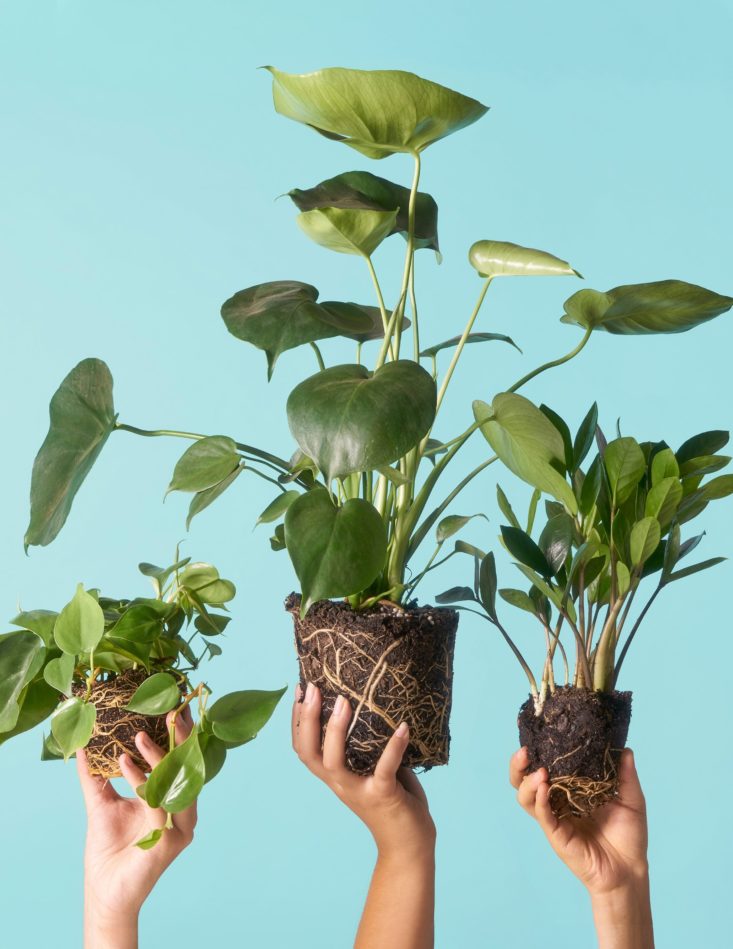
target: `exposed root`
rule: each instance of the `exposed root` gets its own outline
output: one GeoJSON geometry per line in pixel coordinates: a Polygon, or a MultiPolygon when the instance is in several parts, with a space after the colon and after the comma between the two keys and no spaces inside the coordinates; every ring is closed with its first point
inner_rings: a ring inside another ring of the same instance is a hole
{"type": "Polygon", "coordinates": [[[559,818],[576,817],[580,818],[589,817],[596,808],[613,800],[618,794],[618,777],[615,759],[621,753],[621,749],[612,749],[607,746],[604,762],[604,776],[598,779],[572,775],[563,775],[550,779],[550,792],[549,799],[554,814],[559,818]]]}

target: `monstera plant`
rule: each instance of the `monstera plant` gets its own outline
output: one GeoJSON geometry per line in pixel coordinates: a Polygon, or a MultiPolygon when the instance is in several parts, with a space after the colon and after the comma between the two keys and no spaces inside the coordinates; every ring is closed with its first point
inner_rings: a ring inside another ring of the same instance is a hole
{"type": "MultiPolygon", "coordinates": [[[[50,719],[50,730],[43,740],[42,759],[68,758],[85,747],[90,773],[109,778],[120,776],[118,757],[125,752],[141,770],[150,771],[133,740],[141,730],[168,750],[141,789],[150,807],[162,807],[169,816],[188,807],[223,766],[228,751],[252,740],[269,719],[285,689],[272,691],[251,690],[229,693],[208,704],[211,691],[205,682],[193,683],[201,662],[223,653],[217,641],[230,622],[226,606],[235,595],[235,587],[210,564],[190,562],[190,557],[163,569],[147,562],[139,565],[141,572],[152,580],[155,596],[130,599],[104,596],[79,584],[73,597],[60,612],[39,609],[21,612],[11,623],[20,629],[0,636],[0,744],[50,719]],[[198,720],[188,738],[178,746],[175,742],[175,718],[194,700],[198,706],[198,720]],[[170,727],[165,723],[168,712],[172,712],[170,727]]],[[[146,850],[156,844],[166,828],[153,830],[137,844],[146,850]]]]}
{"type": "MultiPolygon", "coordinates": [[[[209,435],[142,428],[117,420],[109,369],[97,359],[87,359],[70,372],[51,402],[51,428],[34,466],[28,544],[48,544],[63,525],[75,493],[110,434],[124,431],[143,436],[176,436],[193,441],[174,470],[169,489],[192,493],[188,521],[249,473],[271,480],[277,492],[258,520],[275,525],[271,547],[288,551],[302,592],[287,597],[286,606],[293,616],[302,677],[321,686],[325,720],[338,693],[347,696],[355,707],[346,754],[355,771],[368,772],[395,726],[405,720],[412,738],[404,763],[429,766],[447,761],[453,653],[458,614],[452,609],[416,605],[415,588],[442,562],[454,555],[478,556],[476,548],[455,537],[470,517],[447,512],[462,490],[497,459],[489,453],[467,471],[455,460],[483,423],[468,416],[456,432],[446,431],[445,398],[467,345],[516,345],[507,334],[474,330],[489,287],[498,278],[540,276],[579,278],[569,263],[551,254],[501,240],[478,239],[469,247],[469,263],[481,281],[474,309],[451,327],[454,335],[427,346],[422,337],[415,264],[417,251],[439,251],[437,201],[419,189],[423,154],[438,141],[477,122],[488,110],[479,101],[403,71],[366,71],[332,68],[297,76],[271,68],[276,111],[372,160],[381,160],[398,153],[409,156],[414,170],[409,187],[358,169],[288,193],[298,209],[297,224],[308,238],[330,251],[355,258],[367,271],[375,292],[373,301],[328,300],[311,284],[286,279],[250,286],[231,295],[220,311],[229,333],[264,352],[270,378],[284,352],[299,350],[289,369],[303,374],[287,399],[287,418],[295,444],[275,453],[215,432],[209,435]],[[387,302],[374,261],[375,250],[397,233],[406,241],[400,282],[395,298],[387,302]],[[424,557],[423,542],[434,535],[434,551],[424,557]]],[[[575,357],[596,331],[633,334],[681,332],[730,308],[731,299],[681,281],[672,280],[571,295],[565,320],[582,326],[583,338],[567,353],[531,370],[507,389],[513,393],[541,373],[575,357]]],[[[543,470],[549,480],[562,479],[548,460],[543,470]]]]}
{"type": "Polygon", "coordinates": [[[499,506],[507,522],[501,526],[501,542],[513,559],[523,580],[523,588],[498,588],[494,553],[482,555],[472,586],[448,590],[437,599],[479,613],[502,634],[528,678],[531,694],[519,713],[520,742],[528,748],[530,769],[548,768],[551,805],[558,816],[586,816],[617,792],[617,765],[626,741],[631,713],[631,692],[616,691],[619,674],[631,644],[658,595],[671,584],[718,564],[725,558],[716,557],[688,565],[681,564],[703,539],[702,533],[682,539],[682,530],[712,503],[733,493],[733,474],[718,474],[732,459],[719,453],[728,442],[728,431],[706,431],[687,440],[674,452],[665,441],[638,441],[623,434],[608,442],[597,425],[597,409],[594,403],[573,438],[564,420],[544,404],[538,408],[522,396],[503,392],[490,405],[477,401],[473,411],[488,442],[508,469],[535,488],[526,517],[520,522],[502,489],[497,488],[499,506]],[[530,615],[539,623],[546,652],[540,675],[535,676],[501,617],[497,598],[530,615]],[[549,495],[540,525],[536,509],[543,493],[549,495]],[[594,444],[597,449],[589,463],[585,463],[594,444]]]}

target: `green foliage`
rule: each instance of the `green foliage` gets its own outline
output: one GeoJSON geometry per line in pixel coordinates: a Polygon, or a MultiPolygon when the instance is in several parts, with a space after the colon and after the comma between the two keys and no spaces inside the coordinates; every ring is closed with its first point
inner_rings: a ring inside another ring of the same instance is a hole
{"type": "Polygon", "coordinates": [[[473,244],[469,251],[469,261],[481,277],[514,276],[582,276],[565,261],[546,252],[508,242],[483,240],[473,244]]]}

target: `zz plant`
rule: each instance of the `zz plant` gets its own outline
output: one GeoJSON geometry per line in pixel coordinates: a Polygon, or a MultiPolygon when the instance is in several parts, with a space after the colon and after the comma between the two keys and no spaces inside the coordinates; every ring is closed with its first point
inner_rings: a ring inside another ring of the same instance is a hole
{"type": "Polygon", "coordinates": [[[616,691],[618,678],[629,649],[656,598],[669,585],[722,562],[722,556],[683,566],[682,561],[701,543],[703,532],[683,539],[682,530],[711,504],[733,493],[733,474],[718,474],[732,459],[719,453],[728,442],[728,431],[708,431],[689,438],[674,452],[665,441],[639,441],[622,434],[608,442],[597,425],[597,409],[594,403],[573,437],[565,421],[545,405],[538,407],[520,395],[500,394],[491,405],[477,401],[473,410],[490,445],[509,470],[534,487],[527,516],[520,521],[503,491],[497,486],[498,504],[507,522],[501,526],[501,542],[513,559],[525,586],[498,588],[494,553],[477,554],[475,583],[444,592],[437,600],[479,613],[502,634],[526,674],[532,694],[519,713],[520,739],[529,749],[531,770],[547,766],[551,783],[551,802],[558,815],[585,815],[616,792],[616,764],[625,744],[631,710],[631,693],[616,691]],[[537,677],[500,618],[499,599],[532,616],[540,626],[546,650],[541,672],[537,677]],[[549,494],[543,519],[537,516],[541,495],[549,494]]]}
{"type": "MultiPolygon", "coordinates": [[[[163,808],[170,816],[188,807],[224,765],[228,751],[252,740],[269,719],[284,691],[238,691],[222,696],[209,705],[210,690],[206,682],[194,680],[202,660],[214,658],[223,652],[217,641],[230,623],[226,605],[235,595],[235,587],[210,564],[192,563],[188,557],[164,569],[148,563],[139,564],[141,572],[151,579],[156,596],[125,599],[104,596],[79,584],[72,599],[60,612],[37,610],[22,612],[11,622],[21,629],[0,636],[0,744],[50,719],[50,731],[43,739],[42,759],[68,758],[84,747],[91,772],[107,778],[119,776],[118,756],[125,751],[143,770],[150,770],[135,748],[134,735],[141,730],[168,750],[141,790],[150,806],[163,808]],[[176,716],[194,700],[198,703],[198,720],[188,738],[177,747],[174,736],[176,716]],[[165,714],[173,713],[168,727],[165,714]]],[[[155,845],[165,831],[155,829],[138,843],[143,849],[155,845]]]]}
{"type": "MultiPolygon", "coordinates": [[[[479,239],[470,246],[469,263],[481,281],[475,306],[449,339],[425,346],[415,270],[417,250],[439,251],[437,202],[419,189],[424,152],[441,139],[478,121],[488,109],[478,101],[407,72],[330,68],[295,76],[270,67],[276,111],[372,160],[407,154],[414,169],[409,188],[363,170],[348,171],[308,188],[288,192],[299,211],[297,223],[305,235],[328,250],[359,259],[374,286],[373,302],[322,300],[314,285],[285,279],[251,286],[232,295],[220,310],[229,333],[265,352],[269,379],[283,353],[298,349],[303,376],[287,398],[287,419],[297,450],[275,453],[229,437],[138,427],[119,421],[112,399],[112,378],[104,362],[86,359],[67,376],[51,403],[51,429],[34,465],[27,546],[50,543],[65,522],[74,496],[110,434],[123,431],[143,436],[177,436],[193,441],[176,466],[169,489],[193,493],[187,523],[247,472],[272,482],[278,492],[258,520],[274,524],[273,550],[287,549],[303,594],[286,601],[294,616],[303,677],[313,678],[324,689],[324,716],[338,691],[350,696],[357,708],[350,736],[351,767],[368,771],[393,727],[404,719],[411,725],[412,742],[406,761],[416,765],[447,761],[449,692],[456,616],[451,610],[414,610],[415,586],[445,559],[445,544],[469,519],[446,512],[465,487],[497,459],[488,453],[473,468],[456,470],[455,460],[483,423],[469,418],[455,431],[445,431],[443,404],[466,346],[489,342],[516,345],[507,334],[474,330],[490,287],[497,278],[524,276],[581,276],[569,263],[551,254],[505,241],[479,239]],[[396,233],[405,239],[401,281],[395,299],[388,304],[374,261],[375,250],[396,233]],[[406,623],[415,627],[416,654],[400,654],[395,637],[405,638],[406,623]],[[437,551],[421,564],[423,542],[435,531],[437,551]],[[332,363],[323,344],[338,337],[342,342],[332,363]],[[446,710],[434,726],[436,705],[446,710]],[[424,705],[407,695],[425,695],[424,705]]],[[[584,335],[570,351],[531,370],[507,388],[512,394],[543,372],[575,358],[596,331],[626,334],[681,333],[729,308],[733,300],[676,279],[599,291],[585,290],[568,298],[564,321],[581,325],[584,335]]],[[[449,555],[474,551],[459,539],[449,555]]]]}

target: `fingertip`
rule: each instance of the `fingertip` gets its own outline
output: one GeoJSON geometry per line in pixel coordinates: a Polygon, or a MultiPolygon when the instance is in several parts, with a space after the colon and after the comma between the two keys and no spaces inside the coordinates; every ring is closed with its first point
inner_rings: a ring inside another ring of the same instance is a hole
{"type": "Polygon", "coordinates": [[[401,722],[398,726],[394,733],[395,738],[401,741],[405,742],[409,742],[409,725],[405,722],[401,722]]]}

